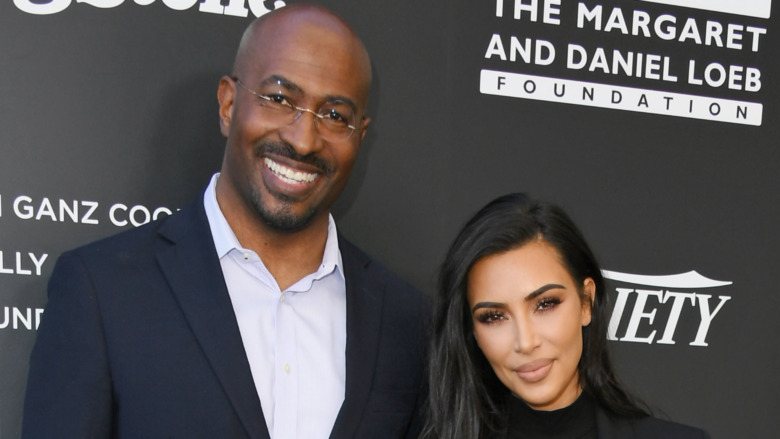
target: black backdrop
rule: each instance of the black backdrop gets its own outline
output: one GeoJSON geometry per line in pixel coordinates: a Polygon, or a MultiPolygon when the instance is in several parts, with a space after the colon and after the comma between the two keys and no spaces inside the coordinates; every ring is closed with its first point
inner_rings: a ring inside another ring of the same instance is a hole
{"type": "MultiPolygon", "coordinates": [[[[780,297],[775,293],[780,155],[778,149],[778,13],[771,15],[769,0],[743,2],[525,0],[516,4],[538,6],[535,18],[529,9],[514,19],[515,0],[473,0],[377,2],[322,0],[354,25],[373,55],[375,81],[370,108],[373,121],[349,186],[334,210],[340,230],[421,289],[431,292],[438,262],[462,222],[486,201],[509,191],[524,191],[562,204],[582,227],[613,279],[609,289],[620,306],[613,319],[614,349],[622,377],[649,403],[673,419],[707,428],[715,439],[772,437],[778,426],[780,352],[776,340],[780,297]],[[615,54],[633,59],[631,75],[613,64],[615,54]],[[518,50],[512,62],[512,37],[530,53],[526,62],[518,50]],[[727,8],[720,12],[684,6],[696,3],[727,8]],[[692,280],[658,276],[698,272],[692,280]],[[649,37],[633,24],[646,18],[649,37]],[[482,70],[497,72],[481,83],[482,70]]],[[[220,163],[224,141],[218,131],[216,88],[221,75],[228,72],[243,27],[273,2],[248,1],[248,17],[229,15],[245,3],[228,1],[228,13],[207,12],[197,0],[16,0],[0,4],[0,375],[0,439],[19,438],[27,360],[46,298],[44,286],[59,252],[177,209],[199,194],[220,163]]]]}

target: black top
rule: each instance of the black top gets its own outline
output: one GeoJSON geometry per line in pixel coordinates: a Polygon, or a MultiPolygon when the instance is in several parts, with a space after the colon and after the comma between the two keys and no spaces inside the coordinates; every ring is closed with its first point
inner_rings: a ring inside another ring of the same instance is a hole
{"type": "Polygon", "coordinates": [[[509,398],[509,414],[507,434],[503,437],[510,439],[597,439],[596,412],[596,404],[590,396],[583,392],[577,400],[569,406],[554,411],[540,411],[532,409],[520,399],[513,396],[509,398]]]}

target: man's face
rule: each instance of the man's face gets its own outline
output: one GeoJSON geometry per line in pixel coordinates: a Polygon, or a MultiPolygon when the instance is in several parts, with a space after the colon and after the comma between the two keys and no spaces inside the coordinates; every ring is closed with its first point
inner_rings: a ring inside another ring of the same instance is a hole
{"type": "Polygon", "coordinates": [[[277,230],[293,231],[304,229],[314,218],[324,218],[347,182],[369,120],[364,118],[368,94],[367,60],[361,58],[352,39],[340,33],[316,26],[276,26],[266,25],[254,35],[245,60],[235,72],[242,85],[223,77],[220,88],[222,131],[228,138],[221,178],[229,185],[245,208],[253,210],[265,224],[277,230]],[[335,100],[350,105],[357,116],[354,133],[346,139],[324,139],[321,134],[323,123],[315,124],[315,116],[305,111],[294,121],[270,117],[264,101],[248,90],[280,100],[289,101],[299,107],[316,111],[335,100]]]}

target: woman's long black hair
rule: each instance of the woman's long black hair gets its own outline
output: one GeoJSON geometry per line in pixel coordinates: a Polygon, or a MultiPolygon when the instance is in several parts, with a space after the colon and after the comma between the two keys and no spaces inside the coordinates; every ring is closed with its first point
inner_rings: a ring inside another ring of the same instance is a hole
{"type": "Polygon", "coordinates": [[[429,386],[428,419],[423,438],[458,439],[481,439],[501,430],[505,421],[504,402],[509,392],[496,376],[473,336],[473,325],[467,298],[467,282],[470,269],[481,258],[513,250],[539,238],[556,249],[563,264],[578,286],[587,278],[592,278],[596,287],[591,323],[583,329],[583,353],[578,365],[580,384],[601,406],[618,415],[635,417],[649,415],[646,406],[631,396],[616,377],[607,346],[608,308],[604,279],[595,257],[578,228],[560,207],[533,199],[524,194],[509,194],[493,200],[467,222],[454,241],[440,270],[435,304],[429,368],[430,373],[429,386]]]}

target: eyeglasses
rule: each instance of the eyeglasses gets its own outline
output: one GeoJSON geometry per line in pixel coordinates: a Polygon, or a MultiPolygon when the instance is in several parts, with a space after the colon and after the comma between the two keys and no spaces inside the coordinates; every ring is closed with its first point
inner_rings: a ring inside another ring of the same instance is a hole
{"type": "Polygon", "coordinates": [[[288,97],[278,93],[270,94],[265,94],[249,89],[238,77],[232,77],[239,86],[260,99],[258,102],[266,117],[273,123],[280,124],[290,124],[299,119],[304,111],[315,116],[314,122],[316,129],[322,138],[327,141],[343,141],[350,137],[357,128],[357,117],[351,105],[337,100],[325,103],[317,112],[295,105],[288,97]]]}

